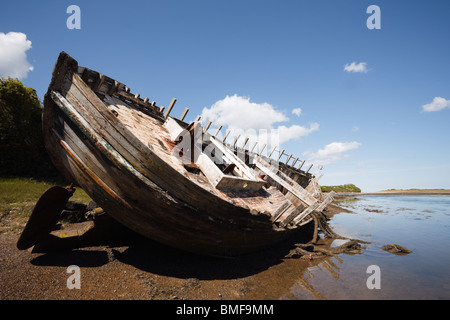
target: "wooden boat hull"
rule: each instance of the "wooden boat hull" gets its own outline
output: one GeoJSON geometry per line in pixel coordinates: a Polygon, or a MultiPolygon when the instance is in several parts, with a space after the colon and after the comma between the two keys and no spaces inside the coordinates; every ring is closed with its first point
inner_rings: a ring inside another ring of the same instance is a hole
{"type": "MultiPolygon", "coordinates": [[[[233,256],[262,249],[275,244],[304,229],[310,219],[298,224],[280,226],[274,223],[274,213],[278,218],[286,209],[285,202],[300,204],[304,194],[314,204],[310,211],[318,207],[320,203],[301,187],[291,188],[291,179],[282,173],[278,173],[285,178],[281,183],[288,191],[286,197],[278,189],[266,188],[248,193],[214,189],[207,180],[189,173],[179,162],[173,160],[166,142],[170,140],[170,134],[163,126],[165,118],[154,104],[142,103],[138,96],[130,96],[122,84],[88,69],[84,69],[73,59],[62,51],[54,68],[52,80],[44,100],[43,128],[46,148],[54,164],[65,177],[80,187],[113,218],[130,229],[146,237],[175,248],[206,255],[233,256]]],[[[296,204],[286,216],[293,218],[300,213],[295,210],[296,204]]],[[[317,181],[306,188],[318,188],[317,181]]],[[[277,181],[279,176],[269,174],[277,181]]],[[[255,182],[256,189],[260,182],[255,182]]],[[[262,168],[264,172],[270,169],[262,168]]]]}
{"type": "MultiPolygon", "coordinates": [[[[172,247],[200,254],[222,256],[233,256],[265,248],[281,241],[299,231],[300,227],[278,228],[272,222],[269,215],[255,214],[248,208],[233,204],[233,200],[225,200],[190,181],[154,153],[154,145],[145,146],[133,136],[82,79],[77,73],[78,67],[77,62],[62,52],[54,69],[53,77],[44,101],[43,127],[46,147],[54,164],[65,177],[79,186],[110,215],[119,222],[134,231],[149,238],[172,247]]],[[[258,194],[261,199],[268,196],[265,194],[258,194]]]]}

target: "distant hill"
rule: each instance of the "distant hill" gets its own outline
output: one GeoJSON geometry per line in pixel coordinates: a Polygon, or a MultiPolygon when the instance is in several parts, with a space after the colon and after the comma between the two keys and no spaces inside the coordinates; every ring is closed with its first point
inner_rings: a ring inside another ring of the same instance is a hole
{"type": "Polygon", "coordinates": [[[329,192],[333,191],[338,192],[357,192],[358,194],[362,190],[353,184],[344,184],[346,185],[330,186],[321,186],[322,193],[323,192],[329,192]]]}
{"type": "Polygon", "coordinates": [[[393,189],[383,190],[376,193],[380,194],[450,194],[450,189],[421,189],[414,188],[410,189],[393,189]]]}

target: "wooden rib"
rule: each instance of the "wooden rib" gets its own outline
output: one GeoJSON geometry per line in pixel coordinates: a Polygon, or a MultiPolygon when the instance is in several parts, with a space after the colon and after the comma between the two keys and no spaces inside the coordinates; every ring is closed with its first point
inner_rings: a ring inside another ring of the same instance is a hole
{"type": "Polygon", "coordinates": [[[168,119],[167,118],[172,110],[177,100],[176,98],[173,98],[164,115],[164,118],[168,119]]]}
{"type": "Polygon", "coordinates": [[[319,205],[319,203],[317,202],[307,208],[296,217],[293,220],[293,221],[295,225],[299,224],[300,222],[314,211],[316,210],[319,205]]]}
{"type": "Polygon", "coordinates": [[[288,190],[291,193],[309,206],[313,204],[318,201],[308,192],[304,189],[293,180],[286,175],[281,171],[269,165],[266,161],[259,157],[258,157],[255,162],[258,168],[266,174],[272,179],[288,190]]]}
{"type": "Polygon", "coordinates": [[[292,154],[290,154],[285,162],[286,166],[287,165],[292,156],[292,154]]]}
{"type": "Polygon", "coordinates": [[[303,160],[300,164],[298,168],[298,170],[300,170],[304,164],[305,162],[305,160],[303,160]]]}
{"type": "Polygon", "coordinates": [[[246,137],[241,147],[243,150],[245,147],[245,146],[247,143],[249,139],[250,138],[246,137]]]}
{"type": "Polygon", "coordinates": [[[234,139],[232,146],[235,147],[235,146],[237,142],[240,137],[240,135],[237,135],[234,139]]]}
{"type": "Polygon", "coordinates": [[[306,209],[304,205],[302,204],[299,205],[299,206],[294,209],[291,213],[280,222],[279,226],[281,227],[285,227],[295,218],[302,213],[306,209]]]}
{"type": "Polygon", "coordinates": [[[271,214],[272,218],[272,221],[275,222],[286,210],[292,206],[292,205],[291,201],[287,200],[279,207],[278,207],[276,211],[275,211],[271,214]]]}
{"type": "Polygon", "coordinates": [[[328,204],[332,202],[334,199],[335,193],[336,195],[335,191],[331,191],[317,208],[316,210],[319,211],[319,212],[324,210],[328,204]]]}
{"type": "Polygon", "coordinates": [[[274,151],[275,151],[276,147],[275,145],[269,154],[268,157],[270,158],[274,151]]]}
{"type": "Polygon", "coordinates": [[[261,156],[262,153],[265,148],[266,148],[267,144],[264,144],[260,150],[258,154],[258,156],[261,156]]]}
{"type": "Polygon", "coordinates": [[[212,121],[208,121],[203,130],[204,133],[206,133],[210,127],[212,123],[212,121]]]}
{"type": "Polygon", "coordinates": [[[231,131],[232,130],[227,130],[222,140],[223,143],[225,143],[225,141],[230,133],[231,131]]]}
{"type": "Polygon", "coordinates": [[[222,125],[220,125],[215,132],[213,136],[216,137],[222,128],[222,125]]]}
{"type": "Polygon", "coordinates": [[[320,164],[319,166],[316,170],[313,175],[316,176],[323,168],[322,164],[321,166],[320,164]]]}
{"type": "Polygon", "coordinates": [[[184,119],[186,116],[189,110],[190,109],[186,107],[181,115],[179,119],[180,121],[184,121],[184,119]]]}
{"type": "Polygon", "coordinates": [[[285,149],[282,149],[279,154],[277,161],[280,161],[281,156],[284,154],[285,149]]]}

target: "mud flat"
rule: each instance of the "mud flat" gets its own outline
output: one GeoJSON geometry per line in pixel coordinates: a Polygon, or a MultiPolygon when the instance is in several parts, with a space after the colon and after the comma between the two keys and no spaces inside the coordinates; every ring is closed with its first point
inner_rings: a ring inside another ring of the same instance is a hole
{"type": "MultiPolygon", "coordinates": [[[[116,234],[124,234],[124,237],[106,239],[98,244],[76,249],[47,253],[32,253],[28,251],[20,251],[15,247],[20,233],[0,233],[0,300],[129,300],[226,300],[295,299],[288,289],[295,285],[301,285],[303,275],[309,267],[326,263],[326,258],[319,261],[304,261],[286,258],[295,243],[305,241],[300,237],[296,237],[266,250],[233,259],[214,258],[195,255],[180,251],[164,246],[123,230],[116,230],[116,234]],[[67,273],[68,267],[74,265],[79,266],[80,270],[81,289],[68,289],[67,281],[71,274],[67,273]]],[[[82,233],[90,227],[91,221],[66,225],[53,233],[62,238],[82,233]]],[[[329,217],[346,210],[332,204],[327,207],[326,212],[329,217]]]]}

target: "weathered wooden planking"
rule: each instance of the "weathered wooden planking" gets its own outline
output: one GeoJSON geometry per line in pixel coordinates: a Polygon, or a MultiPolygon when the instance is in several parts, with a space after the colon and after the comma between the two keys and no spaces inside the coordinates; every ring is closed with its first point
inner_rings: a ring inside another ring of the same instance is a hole
{"type": "Polygon", "coordinates": [[[304,205],[300,205],[294,209],[289,215],[280,221],[280,227],[285,227],[295,218],[306,210],[307,210],[304,205]]]}
{"type": "MultiPolygon", "coordinates": [[[[106,137],[110,144],[141,172],[142,172],[158,185],[174,194],[175,196],[192,205],[199,207],[199,209],[218,213],[224,211],[235,216],[237,220],[245,219],[245,212],[240,212],[238,208],[224,199],[217,198],[209,192],[187,179],[169,165],[171,155],[169,150],[166,151],[164,161],[162,158],[164,149],[158,156],[153,152],[139,140],[114,116],[105,108],[103,103],[92,93],[89,88],[85,88],[82,92],[86,98],[85,102],[86,106],[91,106],[90,109],[92,114],[96,112],[103,116],[109,125],[100,126],[102,129],[101,133],[106,137]],[[151,168],[158,168],[158,170],[148,170],[151,168]],[[172,187],[176,184],[177,188],[172,187]]],[[[72,81],[78,89],[83,89],[84,83],[75,74],[72,81]]],[[[155,133],[164,130],[161,125],[152,124],[158,127],[153,129],[155,133]]],[[[150,145],[154,148],[160,145],[157,141],[150,145]]],[[[152,125],[150,121],[146,124],[152,125]]]]}
{"type": "Polygon", "coordinates": [[[272,213],[272,221],[274,221],[274,222],[285,212],[292,206],[292,203],[288,200],[286,200],[277,210],[272,213]]]}
{"type": "Polygon", "coordinates": [[[214,137],[211,137],[210,141],[213,143],[216,148],[222,152],[224,156],[228,158],[231,162],[235,164],[238,169],[242,172],[242,175],[249,179],[259,181],[261,180],[249,169],[247,165],[232,152],[222,143],[214,137]]]}
{"type": "MultiPolygon", "coordinates": [[[[148,204],[149,208],[148,212],[142,212],[138,215],[146,215],[145,220],[133,220],[135,228],[141,228],[141,232],[145,235],[149,235],[159,241],[187,250],[205,254],[230,254],[242,251],[253,250],[258,247],[267,245],[274,241],[281,241],[283,233],[278,233],[266,232],[256,233],[248,239],[256,239],[248,241],[245,236],[239,228],[233,231],[231,230],[225,233],[219,229],[214,229],[205,225],[202,221],[201,216],[197,215],[189,219],[190,216],[189,211],[181,210],[172,205],[167,206],[162,210],[158,209],[158,200],[148,201],[152,198],[148,197],[147,188],[140,187],[134,182],[130,184],[126,182],[126,177],[122,171],[117,171],[117,175],[115,178],[126,186],[125,190],[129,188],[131,192],[138,196],[142,196],[142,204],[145,200],[148,204]],[[159,218],[148,216],[149,213],[154,214],[156,210],[159,214],[159,218]],[[176,226],[181,224],[180,223],[186,226],[182,228],[176,226]],[[168,230],[176,230],[176,232],[168,232],[168,230]],[[210,233],[210,237],[205,235],[210,233]],[[181,215],[177,214],[179,211],[181,215]]],[[[115,203],[118,199],[115,197],[105,202],[105,206],[108,212],[117,212],[116,206],[124,210],[123,206],[120,202],[115,203]]],[[[128,226],[130,217],[125,210],[123,215],[116,216],[120,222],[128,226]]],[[[82,170],[72,165],[71,169],[78,177],[87,170],[82,170]]],[[[72,145],[75,147],[83,144],[82,140],[74,141],[72,145]]],[[[87,150],[82,151],[81,149],[77,152],[84,157],[87,150]]],[[[85,161],[77,161],[77,165],[82,166],[85,161]]],[[[224,222],[218,221],[218,225],[224,227],[224,222]]],[[[210,225],[212,217],[205,219],[210,225]]],[[[93,175],[87,175],[84,179],[88,180],[93,175]]],[[[89,184],[82,187],[90,190],[89,184]]],[[[110,197],[110,194],[105,193],[104,197],[110,197]]],[[[96,189],[97,193],[104,189],[96,189]]],[[[109,173],[114,173],[114,170],[110,170],[109,173]]],[[[56,152],[60,156],[60,152],[56,152]]],[[[104,158],[100,156],[100,160],[104,158]]],[[[92,194],[92,190],[88,193],[92,194]]],[[[118,201],[122,201],[121,197],[118,201]]]]}
{"type": "Polygon", "coordinates": [[[323,211],[326,207],[326,206],[332,202],[336,193],[334,192],[336,191],[331,191],[330,193],[325,196],[325,198],[319,206],[318,205],[317,211],[323,211]]]}
{"type": "MultiPolygon", "coordinates": [[[[218,202],[217,194],[233,204],[228,211],[219,204],[215,206],[217,211],[202,211],[176,197],[147,176],[152,175],[157,178],[161,174],[172,183],[184,183],[184,188],[192,186],[174,175],[170,176],[171,170],[161,165],[171,166],[185,180],[186,171],[178,171],[181,167],[171,160],[171,151],[161,143],[163,138],[169,137],[160,120],[152,121],[147,114],[136,112],[134,107],[122,102],[123,106],[105,104],[90,90],[84,88],[82,80],[77,84],[78,79],[70,71],[77,67],[76,62],[62,60],[60,64],[63,68],[56,68],[49,91],[60,91],[79,110],[81,118],[91,125],[92,132],[83,126],[79,127],[81,136],[77,138],[72,134],[66,135],[73,138],[60,143],[46,134],[46,144],[51,150],[51,157],[68,176],[82,181],[82,186],[88,190],[91,195],[102,193],[100,197],[107,210],[113,212],[119,221],[130,224],[147,236],[155,232],[157,240],[177,247],[208,254],[218,254],[232,252],[243,252],[269,245],[286,237],[293,230],[281,230],[268,225],[266,220],[257,213],[270,208],[271,212],[286,200],[278,190],[270,188],[253,193],[240,193],[232,194],[203,188],[194,193],[193,201],[204,202],[214,199],[218,202]],[[83,170],[83,166],[89,168],[100,180],[108,182],[107,186],[120,196],[114,197],[98,184],[94,175],[86,174],[87,170],[83,170]],[[133,199],[133,210],[127,210],[122,203],[122,195],[127,199],[133,199]],[[94,148],[84,149],[77,144],[93,143],[94,148]],[[129,111],[125,117],[130,120],[127,125],[122,122],[123,118],[122,111],[129,111]],[[68,82],[64,85],[63,77],[67,72],[64,68],[68,69],[68,82]],[[85,153],[89,151],[95,153],[95,159],[85,153]],[[208,199],[197,199],[202,195],[209,195],[208,199]],[[119,155],[123,157],[124,162],[117,159],[119,155]],[[147,128],[147,133],[143,133],[141,128],[147,128]],[[154,158],[147,158],[149,152],[154,158]],[[90,162],[97,162],[92,168],[90,162]],[[149,164],[156,172],[149,170],[149,164]],[[65,142],[69,148],[64,149],[65,142]],[[135,199],[139,205],[135,206],[135,199]]],[[[44,114],[45,119],[51,118],[55,107],[46,95],[44,114]]],[[[121,85],[115,82],[110,88],[103,88],[111,94],[121,85]]]]}
{"type": "Polygon", "coordinates": [[[274,172],[262,158],[258,157],[260,158],[256,158],[256,162],[257,167],[275,181],[285,188],[290,192],[308,205],[314,204],[317,200],[313,197],[306,191],[300,186],[282,172],[275,168],[276,172],[274,172]],[[281,177],[277,175],[278,172],[281,176],[281,177]]]}

